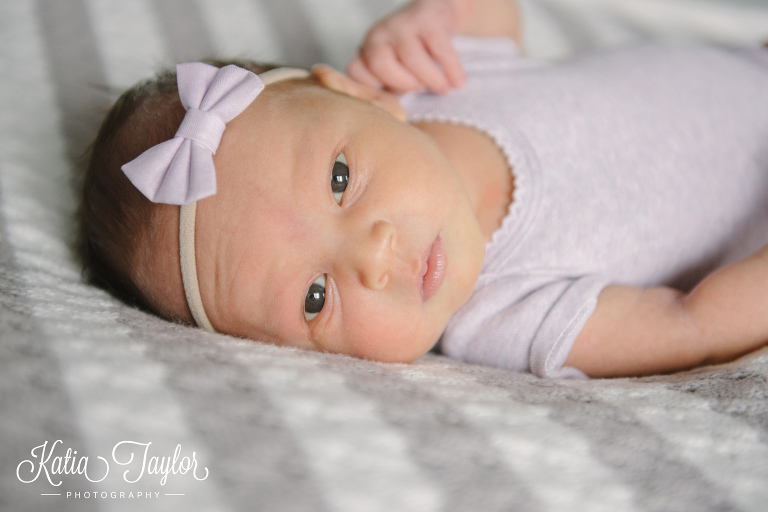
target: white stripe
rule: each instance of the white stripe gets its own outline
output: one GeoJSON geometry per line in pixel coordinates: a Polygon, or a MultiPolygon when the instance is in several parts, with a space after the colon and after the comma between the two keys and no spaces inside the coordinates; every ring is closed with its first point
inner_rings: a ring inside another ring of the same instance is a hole
{"type": "Polygon", "coordinates": [[[327,0],[320,2],[313,0],[302,0],[310,25],[317,38],[323,46],[324,52],[328,57],[328,63],[338,69],[344,69],[348,61],[353,57],[367,30],[375,20],[361,7],[360,3],[350,0],[327,0]]]}
{"type": "Polygon", "coordinates": [[[768,5],[746,5],[726,2],[694,0],[518,0],[522,15],[524,47],[528,56],[543,59],[557,59],[570,55],[575,49],[556,19],[548,13],[546,9],[561,13],[564,19],[571,19],[580,26],[588,28],[588,33],[594,36],[596,41],[595,49],[600,46],[612,46],[650,38],[662,39],[694,39],[732,44],[754,44],[763,42],[768,39],[768,5]]]}
{"type": "Polygon", "coordinates": [[[260,352],[250,351],[238,355],[239,359],[255,373],[262,388],[295,436],[296,441],[306,454],[315,478],[319,480],[330,510],[341,512],[386,512],[399,511],[429,512],[441,509],[441,498],[438,490],[409,458],[407,442],[399,432],[380,418],[374,401],[349,389],[341,375],[319,368],[315,357],[297,354],[287,359],[282,351],[274,357],[268,355],[272,350],[265,346],[260,352]],[[255,369],[254,362],[260,363],[255,369]]]}
{"type": "MultiPolygon", "coordinates": [[[[688,38],[692,36],[709,40],[733,43],[754,44],[768,37],[768,6],[750,6],[731,2],[696,0],[580,0],[579,7],[588,17],[592,11],[604,9],[620,14],[630,23],[655,31],[658,35],[668,38],[688,38]]],[[[573,0],[550,0],[551,3],[573,4],[573,0]]]]}
{"type": "Polygon", "coordinates": [[[430,392],[444,398],[461,411],[468,422],[486,434],[506,464],[525,485],[546,510],[557,511],[568,510],[591,511],[634,511],[632,490],[613,476],[613,471],[592,456],[588,441],[578,433],[557,422],[549,420],[549,408],[524,404],[515,401],[503,390],[478,384],[472,378],[441,370],[440,365],[429,365],[424,372],[417,367],[401,372],[401,376],[410,380],[430,383],[430,392]]]}
{"type": "Polygon", "coordinates": [[[136,82],[152,76],[157,69],[172,62],[170,54],[160,34],[162,34],[153,10],[146,0],[87,0],[86,2],[96,37],[97,45],[100,51],[109,83],[121,90],[129,87],[136,82]]]}
{"type": "MultiPolygon", "coordinates": [[[[51,79],[47,72],[40,34],[31,2],[1,2],[0,9],[3,28],[0,32],[0,68],[14,72],[1,75],[0,90],[0,180],[8,236],[18,268],[28,288],[27,299],[38,324],[48,338],[72,404],[79,431],[83,433],[86,446],[71,446],[81,455],[89,456],[89,468],[93,477],[101,477],[98,455],[110,459],[113,445],[122,440],[151,441],[154,455],[171,456],[177,443],[182,444],[183,456],[194,451],[201,466],[209,466],[210,459],[188,430],[181,409],[167,386],[165,367],[144,355],[144,344],[126,339],[126,329],[115,319],[114,302],[102,293],[80,283],[79,272],[64,241],[74,209],[63,142],[58,130],[59,122],[51,79]]],[[[70,480],[82,490],[161,492],[160,499],[141,499],[140,508],[147,511],[194,510],[218,511],[226,509],[211,477],[203,481],[194,480],[190,475],[170,475],[166,486],[161,486],[156,475],[146,475],[133,487],[121,481],[121,468],[113,464],[108,478],[100,484],[90,485],[84,480],[70,480]],[[164,492],[183,492],[187,498],[162,498],[164,492]]],[[[136,500],[100,499],[99,508],[106,511],[136,510],[136,500]]]]}
{"type": "Polygon", "coordinates": [[[549,409],[542,407],[537,407],[516,403],[506,400],[502,403],[492,400],[487,403],[464,404],[460,407],[466,418],[488,435],[493,445],[513,470],[547,509],[554,511],[577,509],[581,511],[610,512],[619,510],[628,511],[634,510],[631,490],[613,477],[611,470],[592,456],[588,442],[575,432],[549,419],[549,409]]]}
{"type": "Polygon", "coordinates": [[[283,53],[278,36],[275,32],[269,16],[261,3],[254,0],[197,0],[200,6],[203,19],[207,24],[216,49],[222,58],[249,58],[263,62],[282,62],[283,53]]]}
{"type": "Polygon", "coordinates": [[[617,386],[609,382],[596,382],[590,390],[592,395],[601,400],[631,411],[644,423],[650,427],[702,473],[711,482],[728,493],[731,501],[745,510],[764,511],[768,500],[768,448],[760,439],[760,434],[744,422],[711,410],[708,402],[689,393],[669,391],[661,384],[647,383],[629,388],[617,386]]]}

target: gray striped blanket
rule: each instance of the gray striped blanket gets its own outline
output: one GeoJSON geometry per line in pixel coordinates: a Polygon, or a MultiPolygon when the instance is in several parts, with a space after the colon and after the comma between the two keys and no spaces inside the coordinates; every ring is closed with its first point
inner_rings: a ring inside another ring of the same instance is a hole
{"type": "MultiPolygon", "coordinates": [[[[393,0],[5,0],[0,3],[0,505],[2,511],[459,511],[767,511],[768,501],[768,349],[726,365],[653,378],[580,381],[549,380],[456,362],[431,354],[410,365],[382,364],[270,346],[171,324],[128,307],[83,282],[71,249],[75,206],[72,169],[116,92],[163,65],[210,56],[245,57],[305,66],[321,60],[342,68],[371,22],[400,3],[393,0]]],[[[599,47],[652,38],[706,39],[729,43],[753,43],[768,38],[768,3],[758,0],[523,0],[526,48],[534,57],[555,58],[599,47]]]]}

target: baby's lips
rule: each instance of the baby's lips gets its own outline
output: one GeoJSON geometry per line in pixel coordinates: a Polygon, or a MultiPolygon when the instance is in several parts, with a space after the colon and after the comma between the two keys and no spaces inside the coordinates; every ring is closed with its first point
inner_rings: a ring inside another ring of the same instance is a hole
{"type": "Polygon", "coordinates": [[[424,302],[428,301],[439,289],[444,279],[446,270],[446,258],[445,249],[440,235],[438,235],[431,246],[427,260],[427,270],[423,278],[422,287],[422,297],[424,302]]]}

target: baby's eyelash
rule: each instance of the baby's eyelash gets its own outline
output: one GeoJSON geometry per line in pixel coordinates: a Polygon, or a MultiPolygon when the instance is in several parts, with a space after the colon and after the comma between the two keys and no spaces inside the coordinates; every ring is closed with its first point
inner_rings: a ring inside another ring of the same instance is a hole
{"type": "Polygon", "coordinates": [[[346,158],[343,151],[335,159],[331,173],[331,188],[337,204],[341,203],[345,191],[348,185],[349,179],[349,169],[346,158]]]}
{"type": "Polygon", "coordinates": [[[308,322],[315,318],[322,310],[325,304],[325,298],[326,294],[325,290],[326,284],[326,277],[324,273],[312,283],[306,293],[304,309],[305,320],[308,322]]]}

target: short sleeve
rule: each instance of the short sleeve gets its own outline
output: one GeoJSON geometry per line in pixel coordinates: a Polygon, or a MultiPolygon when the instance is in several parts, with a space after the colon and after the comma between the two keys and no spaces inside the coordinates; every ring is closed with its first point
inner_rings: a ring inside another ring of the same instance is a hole
{"type": "Polygon", "coordinates": [[[441,340],[441,350],[447,355],[468,362],[523,372],[531,372],[541,377],[562,378],[587,378],[579,369],[563,366],[576,338],[596,306],[599,293],[609,283],[607,279],[591,276],[578,278],[554,279],[541,276],[511,276],[495,279],[491,282],[478,287],[468,303],[451,320],[441,340]]]}

